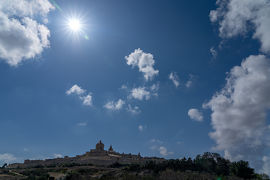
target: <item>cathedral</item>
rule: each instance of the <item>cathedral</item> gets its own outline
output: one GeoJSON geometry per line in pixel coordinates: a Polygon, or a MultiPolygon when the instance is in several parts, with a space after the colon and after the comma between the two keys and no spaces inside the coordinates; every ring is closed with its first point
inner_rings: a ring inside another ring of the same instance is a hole
{"type": "Polygon", "coordinates": [[[95,149],[91,149],[90,152],[91,153],[104,153],[108,152],[113,153],[114,151],[112,147],[112,146],[111,144],[108,150],[109,151],[104,150],[104,145],[101,140],[96,144],[96,148],[95,149]]]}

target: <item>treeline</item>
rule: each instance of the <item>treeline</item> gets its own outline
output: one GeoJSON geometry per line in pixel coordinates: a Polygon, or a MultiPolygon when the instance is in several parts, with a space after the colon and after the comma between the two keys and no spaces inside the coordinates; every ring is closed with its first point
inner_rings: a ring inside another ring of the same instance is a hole
{"type": "Polygon", "coordinates": [[[176,171],[185,171],[204,172],[216,175],[222,177],[232,176],[236,176],[245,179],[256,179],[269,180],[269,176],[265,174],[259,174],[255,173],[254,169],[250,167],[248,162],[246,161],[231,162],[228,160],[218,155],[220,154],[207,152],[202,155],[197,155],[195,159],[187,158],[166,160],[166,161],[159,163],[154,162],[156,161],[150,161],[143,165],[136,164],[130,165],[127,168],[128,171],[140,171],[147,170],[155,172],[153,173],[157,173],[167,170],[165,169],[170,169],[176,171]]]}

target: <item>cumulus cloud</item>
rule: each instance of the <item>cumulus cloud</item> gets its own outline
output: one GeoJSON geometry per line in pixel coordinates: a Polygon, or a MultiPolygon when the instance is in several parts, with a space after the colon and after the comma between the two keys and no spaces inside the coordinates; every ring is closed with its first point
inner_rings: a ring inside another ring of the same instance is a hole
{"type": "Polygon", "coordinates": [[[159,84],[157,83],[149,87],[143,87],[145,86],[141,87],[133,88],[130,93],[129,98],[131,98],[139,100],[148,100],[152,97],[150,96],[158,96],[159,84]]]}
{"type": "Polygon", "coordinates": [[[154,69],[154,67],[155,61],[153,56],[151,53],[147,53],[143,52],[139,47],[139,49],[135,49],[129,56],[125,56],[126,62],[129,65],[133,67],[138,67],[140,72],[142,72],[146,81],[151,80],[157,75],[158,75],[159,71],[154,69]]]}
{"type": "Polygon", "coordinates": [[[77,95],[81,95],[85,93],[87,91],[81,88],[81,87],[76,84],[74,85],[67,91],[66,92],[67,95],[76,94],[77,95]]]}
{"type": "Polygon", "coordinates": [[[201,122],[203,121],[203,115],[202,114],[198,109],[192,108],[193,109],[189,109],[188,114],[188,116],[192,119],[196,121],[201,122]]]}
{"type": "Polygon", "coordinates": [[[159,153],[164,156],[167,156],[173,154],[173,152],[168,152],[167,148],[163,146],[160,146],[159,149],[159,153]]]}
{"type": "Polygon", "coordinates": [[[169,75],[169,79],[172,81],[176,88],[177,87],[180,85],[179,80],[179,78],[176,72],[171,72],[169,75]]]}
{"type": "Polygon", "coordinates": [[[116,111],[121,110],[125,103],[122,99],[117,100],[119,101],[113,102],[115,101],[110,101],[105,104],[104,107],[109,110],[116,111]]]}
{"type": "Polygon", "coordinates": [[[226,78],[226,85],[222,90],[216,93],[208,103],[203,106],[212,109],[211,119],[212,123],[211,123],[214,131],[210,133],[210,137],[215,140],[217,144],[216,148],[224,151],[227,158],[234,160],[244,159],[250,161],[255,168],[261,169],[263,164],[262,159],[265,149],[269,144],[269,129],[266,123],[267,112],[270,108],[270,98],[269,94],[270,90],[270,60],[261,54],[256,56],[250,56],[243,61],[240,66],[233,67],[226,78]]]}
{"type": "Polygon", "coordinates": [[[230,38],[239,35],[244,35],[251,29],[253,32],[253,38],[258,39],[261,43],[261,51],[266,53],[270,53],[270,20],[269,22],[270,16],[270,0],[217,0],[218,9],[210,11],[210,21],[219,23],[219,31],[220,37],[225,38],[230,38]]]}
{"type": "Polygon", "coordinates": [[[144,87],[137,87],[139,88],[135,88],[131,90],[131,94],[130,94],[132,98],[140,100],[149,100],[151,96],[151,95],[150,91],[146,90],[146,88],[144,87]]]}
{"type": "Polygon", "coordinates": [[[16,161],[17,159],[14,155],[7,153],[3,153],[5,154],[0,154],[0,163],[12,163],[16,161]]]}
{"type": "Polygon", "coordinates": [[[41,23],[37,21],[40,17],[46,19],[47,14],[54,8],[51,3],[47,0],[7,0],[3,1],[0,1],[0,58],[10,65],[14,66],[18,65],[21,61],[33,58],[41,54],[44,48],[48,48],[50,44],[48,39],[50,35],[50,32],[46,25],[41,23]]]}
{"type": "Polygon", "coordinates": [[[86,95],[86,90],[82,88],[76,84],[74,85],[68,90],[66,92],[67,95],[74,95],[78,96],[81,101],[82,101],[83,105],[87,106],[91,106],[93,105],[92,100],[92,94],[91,92],[87,94],[86,95]]]}
{"type": "Polygon", "coordinates": [[[167,156],[173,154],[173,152],[169,152],[165,146],[164,147],[164,142],[158,139],[154,139],[156,138],[150,140],[151,147],[150,145],[150,148],[151,150],[159,152],[159,154],[163,156],[167,156]]]}

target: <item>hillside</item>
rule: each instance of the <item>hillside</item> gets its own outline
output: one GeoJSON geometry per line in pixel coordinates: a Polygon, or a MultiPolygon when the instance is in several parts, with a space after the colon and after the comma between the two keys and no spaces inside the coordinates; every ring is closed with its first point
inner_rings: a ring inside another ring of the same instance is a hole
{"type": "Polygon", "coordinates": [[[104,150],[104,145],[101,141],[97,143],[96,148],[91,150],[82,155],[77,156],[43,160],[27,160],[23,163],[17,163],[3,166],[0,170],[0,179],[7,180],[19,179],[30,180],[40,179],[61,180],[100,179],[101,180],[113,179],[128,180],[136,179],[147,180],[163,180],[167,179],[174,180],[188,180],[192,179],[197,180],[204,179],[233,180],[249,179],[268,180],[270,179],[267,175],[255,173],[254,169],[250,167],[248,162],[244,161],[232,162],[220,156],[219,154],[207,152],[202,155],[197,155],[195,159],[187,158],[165,160],[167,159],[152,157],[142,157],[140,154],[136,155],[120,153],[115,152],[111,146],[108,150],[104,150]]]}

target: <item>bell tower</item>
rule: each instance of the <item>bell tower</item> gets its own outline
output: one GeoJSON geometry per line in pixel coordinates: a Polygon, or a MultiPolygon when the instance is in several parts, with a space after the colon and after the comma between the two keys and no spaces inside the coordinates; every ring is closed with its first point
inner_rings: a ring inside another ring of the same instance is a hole
{"type": "Polygon", "coordinates": [[[101,141],[101,139],[96,145],[96,151],[104,151],[104,145],[101,141]]]}

